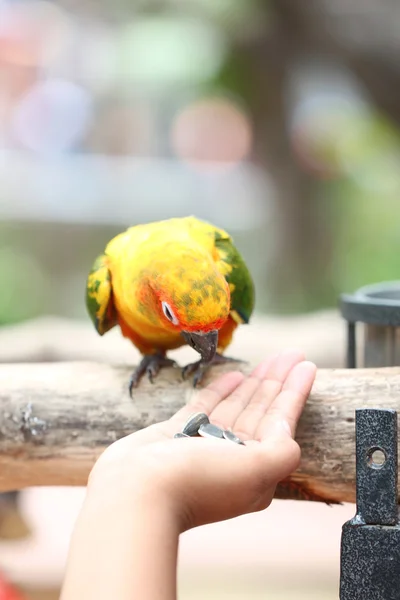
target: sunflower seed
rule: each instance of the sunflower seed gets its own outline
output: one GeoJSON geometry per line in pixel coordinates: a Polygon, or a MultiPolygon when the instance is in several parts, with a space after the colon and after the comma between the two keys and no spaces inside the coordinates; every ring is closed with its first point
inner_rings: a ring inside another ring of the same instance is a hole
{"type": "Polygon", "coordinates": [[[232,432],[228,430],[224,430],[226,431],[223,431],[223,437],[227,440],[234,442],[241,445],[245,445],[243,441],[232,432]]]}
{"type": "Polygon", "coordinates": [[[217,438],[224,439],[224,431],[220,428],[217,426],[210,423],[206,423],[208,424],[202,424],[199,429],[198,432],[199,435],[206,438],[217,438]]]}
{"type": "Polygon", "coordinates": [[[209,424],[209,420],[208,416],[204,413],[195,413],[191,415],[182,429],[182,433],[183,433],[189,436],[194,436],[198,435],[199,429],[203,424],[209,424]]]}
{"type": "Polygon", "coordinates": [[[189,435],[179,432],[174,435],[174,438],[186,438],[190,437],[189,435]]]}

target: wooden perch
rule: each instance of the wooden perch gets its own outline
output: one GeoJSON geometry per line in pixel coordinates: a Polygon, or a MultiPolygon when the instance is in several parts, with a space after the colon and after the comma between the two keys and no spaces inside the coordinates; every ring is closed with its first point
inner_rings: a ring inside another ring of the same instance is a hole
{"type": "MultiPolygon", "coordinates": [[[[154,386],[144,380],[136,391],[135,399],[131,400],[127,392],[127,383],[132,368],[95,363],[59,363],[44,364],[8,364],[0,366],[0,490],[4,491],[32,486],[73,485],[85,485],[92,465],[104,448],[118,438],[154,423],[168,418],[182,406],[193,392],[190,382],[182,382],[179,371],[169,369],[162,372],[154,386]]],[[[361,370],[319,370],[310,398],[299,425],[297,438],[302,448],[302,462],[292,481],[303,489],[328,501],[355,502],[355,449],[354,412],[357,407],[399,408],[400,402],[400,368],[361,370]]],[[[291,488],[279,486],[276,496],[280,498],[296,498],[296,492],[291,488]]],[[[232,364],[212,369],[211,377],[230,369],[232,364]]],[[[243,364],[242,369],[246,373],[252,368],[252,364],[243,364]]]]}

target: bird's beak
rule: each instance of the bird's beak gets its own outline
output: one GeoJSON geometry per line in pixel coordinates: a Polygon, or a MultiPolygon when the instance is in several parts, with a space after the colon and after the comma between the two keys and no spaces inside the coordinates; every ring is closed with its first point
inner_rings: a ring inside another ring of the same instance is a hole
{"type": "Polygon", "coordinates": [[[218,341],[218,330],[213,330],[207,333],[188,332],[184,331],[183,330],[182,335],[187,343],[195,350],[200,354],[203,362],[208,363],[212,361],[215,355],[217,349],[218,341]]]}

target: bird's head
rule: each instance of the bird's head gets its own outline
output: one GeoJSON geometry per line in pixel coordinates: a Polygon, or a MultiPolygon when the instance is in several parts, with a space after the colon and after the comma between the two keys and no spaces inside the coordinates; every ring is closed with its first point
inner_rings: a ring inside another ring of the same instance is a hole
{"type": "Polygon", "coordinates": [[[214,358],[218,345],[218,332],[228,318],[230,310],[230,289],[225,277],[218,271],[213,261],[207,256],[188,252],[180,254],[179,260],[174,261],[166,260],[164,265],[159,261],[154,265],[154,269],[148,280],[153,295],[152,310],[153,323],[173,331],[178,331],[189,345],[199,353],[204,362],[209,362],[214,358]]]}

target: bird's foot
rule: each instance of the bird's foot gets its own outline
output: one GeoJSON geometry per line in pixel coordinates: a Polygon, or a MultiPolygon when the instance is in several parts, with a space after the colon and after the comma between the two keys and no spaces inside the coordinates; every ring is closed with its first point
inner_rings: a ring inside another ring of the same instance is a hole
{"type": "Polygon", "coordinates": [[[167,358],[164,354],[158,353],[157,354],[145,355],[142,359],[140,363],[131,376],[129,384],[129,391],[131,398],[133,389],[137,387],[142,377],[146,374],[151,383],[154,383],[154,379],[158,374],[161,368],[168,367],[178,367],[177,363],[174,360],[167,358]]]}
{"type": "Polygon", "coordinates": [[[206,363],[201,360],[189,364],[185,366],[182,370],[182,375],[185,380],[193,374],[193,386],[197,387],[202,381],[206,372],[211,366],[223,364],[229,362],[244,362],[243,360],[230,357],[217,353],[216,353],[212,361],[206,363]]]}

